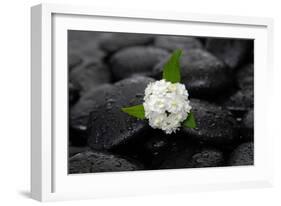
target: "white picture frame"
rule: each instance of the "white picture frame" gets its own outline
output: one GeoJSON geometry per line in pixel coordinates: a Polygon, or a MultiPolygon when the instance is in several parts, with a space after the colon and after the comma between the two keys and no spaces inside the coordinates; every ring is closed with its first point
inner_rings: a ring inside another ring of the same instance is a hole
{"type": "Polygon", "coordinates": [[[166,13],[147,11],[120,10],[109,8],[97,8],[78,6],[47,4],[41,4],[31,8],[32,72],[32,130],[31,145],[31,197],[37,200],[44,201],[79,199],[128,195],[198,191],[203,191],[217,189],[230,189],[254,187],[268,187],[273,185],[273,138],[266,120],[269,115],[266,109],[271,106],[269,89],[273,75],[273,20],[267,18],[226,16],[218,15],[209,15],[182,13],[166,13]],[[67,40],[65,32],[69,29],[130,32],[139,33],[157,33],[166,34],[251,38],[255,39],[255,153],[255,166],[239,167],[230,167],[195,169],[184,169],[148,171],[67,175],[67,106],[66,102],[67,96],[67,66],[66,61],[67,55],[66,48],[67,40]]]}

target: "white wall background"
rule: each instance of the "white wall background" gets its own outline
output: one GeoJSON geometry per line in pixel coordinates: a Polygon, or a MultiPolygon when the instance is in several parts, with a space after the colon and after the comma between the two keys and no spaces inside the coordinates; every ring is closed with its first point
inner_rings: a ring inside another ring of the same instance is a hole
{"type": "MultiPolygon", "coordinates": [[[[1,160],[0,167],[0,205],[36,205],[39,203],[29,198],[29,179],[30,165],[29,157],[30,143],[30,36],[30,6],[47,1],[25,0],[10,0],[1,2],[1,14],[0,51],[0,89],[1,93],[0,106],[0,140],[1,144],[0,149],[1,160]]],[[[134,0],[81,0],[77,1],[73,0],[51,0],[47,2],[58,3],[67,3],[97,6],[123,7],[144,10],[174,11],[198,13],[213,14],[221,14],[249,16],[262,16],[275,18],[275,29],[274,33],[275,39],[274,45],[275,71],[275,103],[276,107],[271,109],[277,114],[272,117],[272,130],[275,135],[275,165],[276,187],[269,189],[251,189],[235,191],[220,191],[171,195],[164,195],[107,199],[91,200],[85,200],[78,202],[68,202],[48,203],[46,204],[73,205],[81,204],[86,205],[154,205],[225,205],[229,206],[234,205],[281,205],[281,183],[280,179],[281,169],[281,145],[279,128],[280,116],[281,94],[280,89],[281,65],[280,60],[281,56],[281,15],[279,1],[269,0],[233,0],[231,1],[219,0],[204,1],[200,0],[134,0]]]]}

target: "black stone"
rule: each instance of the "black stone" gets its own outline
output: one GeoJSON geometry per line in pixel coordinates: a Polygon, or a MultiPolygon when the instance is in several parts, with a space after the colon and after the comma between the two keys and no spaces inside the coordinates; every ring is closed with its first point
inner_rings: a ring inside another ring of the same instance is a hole
{"type": "Polygon", "coordinates": [[[124,80],[115,84],[115,90],[112,90],[106,98],[101,99],[101,102],[97,106],[91,113],[88,125],[89,138],[88,143],[91,148],[100,150],[105,149],[107,150],[125,144],[130,141],[140,138],[144,132],[148,129],[148,125],[146,121],[136,119],[121,111],[121,108],[135,105],[140,104],[143,100],[143,96],[144,90],[149,82],[153,81],[153,79],[145,77],[136,77],[124,80]]]}
{"type": "Polygon", "coordinates": [[[102,40],[100,44],[100,47],[104,50],[111,53],[126,47],[141,45],[145,45],[149,43],[153,40],[153,37],[151,35],[139,34],[118,33],[117,33],[112,33],[102,40]]]}
{"type": "Polygon", "coordinates": [[[96,88],[95,88],[89,91],[82,96],[79,100],[70,110],[70,126],[72,129],[72,131],[70,131],[70,136],[73,132],[78,133],[76,132],[80,131],[80,135],[75,135],[77,136],[81,136],[81,133],[85,135],[89,118],[90,113],[94,110],[95,110],[102,104],[103,104],[105,99],[109,99],[111,96],[111,94],[117,92],[116,88],[114,86],[107,84],[106,84],[96,88]]]}
{"type": "Polygon", "coordinates": [[[168,155],[167,157],[162,163],[159,168],[160,169],[173,169],[186,168],[190,167],[189,164],[190,164],[190,160],[192,156],[195,152],[196,151],[196,147],[193,146],[195,145],[186,145],[184,150],[183,150],[179,152],[171,153],[169,157],[168,155]]]}
{"type": "Polygon", "coordinates": [[[124,171],[130,171],[139,170],[143,169],[141,165],[132,162],[121,157],[106,153],[97,152],[93,151],[85,151],[87,152],[79,153],[69,159],[69,166],[68,170],[70,174],[81,173],[88,173],[103,172],[124,171]]]}
{"type": "Polygon", "coordinates": [[[206,49],[223,61],[232,69],[236,68],[238,66],[247,58],[249,49],[252,40],[234,39],[230,39],[224,38],[226,39],[220,38],[208,38],[206,44],[206,49]]]}
{"type": "Polygon", "coordinates": [[[241,130],[241,138],[244,142],[247,141],[253,141],[254,137],[254,113],[253,109],[250,109],[245,115],[242,122],[241,130]]]}
{"type": "Polygon", "coordinates": [[[153,67],[157,64],[162,60],[166,58],[169,54],[166,50],[158,48],[153,47],[149,47],[140,46],[136,47],[131,47],[123,49],[117,52],[111,57],[110,62],[111,67],[114,78],[118,80],[124,78],[129,77],[134,74],[151,75],[153,67]]]}
{"type": "Polygon", "coordinates": [[[232,166],[247,165],[253,165],[254,163],[254,146],[253,142],[247,142],[249,143],[244,143],[240,145],[235,149],[231,155],[228,163],[232,166]]]}
{"type": "Polygon", "coordinates": [[[122,95],[119,97],[124,99],[123,100],[124,102],[133,106],[134,105],[143,103],[144,93],[145,88],[146,88],[149,83],[154,81],[154,79],[152,78],[138,75],[134,75],[134,76],[122,80],[115,83],[116,89],[116,90],[121,91],[122,91],[122,95]]]}
{"type": "Polygon", "coordinates": [[[72,42],[73,41],[79,41],[81,44],[91,42],[89,41],[94,41],[102,36],[102,33],[98,32],[89,31],[75,30],[69,30],[68,33],[68,41],[72,42]]]}
{"type": "Polygon", "coordinates": [[[108,83],[111,81],[111,75],[109,70],[107,66],[106,66],[102,63],[98,61],[94,61],[90,63],[89,64],[80,66],[72,70],[69,75],[69,80],[81,86],[81,93],[86,93],[86,92],[103,84],[108,83]]]}
{"type": "MultiPolygon", "coordinates": [[[[181,82],[184,83],[188,90],[191,97],[209,99],[216,99],[219,94],[224,92],[228,90],[232,85],[232,81],[230,72],[226,69],[226,65],[214,56],[208,52],[200,49],[192,49],[194,50],[185,51],[182,56],[180,60],[181,72],[181,82]]],[[[162,72],[164,63],[168,60],[163,61],[154,68],[154,75],[159,78],[162,78],[162,72]]]]}
{"type": "Polygon", "coordinates": [[[80,96],[80,87],[77,85],[71,82],[70,81],[68,86],[69,90],[69,102],[70,106],[74,105],[78,100],[80,96]]]}
{"type": "Polygon", "coordinates": [[[241,89],[254,88],[254,68],[253,64],[248,64],[240,68],[237,72],[236,78],[237,80],[238,87],[241,89]]]}
{"type": "Polygon", "coordinates": [[[113,152],[119,154],[130,157],[132,157],[145,165],[146,169],[157,169],[161,163],[165,160],[167,154],[170,150],[170,146],[171,146],[169,138],[169,136],[165,135],[163,131],[150,128],[138,139],[133,141],[132,140],[130,144],[123,145],[114,149],[113,152]]]}
{"type": "Polygon", "coordinates": [[[69,141],[70,141],[72,146],[76,146],[81,147],[87,146],[88,137],[86,127],[79,125],[72,125],[74,124],[70,122],[69,128],[68,133],[69,131],[69,141]]]}
{"type": "Polygon", "coordinates": [[[73,146],[69,146],[68,152],[69,156],[70,157],[74,156],[76,154],[81,153],[87,151],[89,151],[89,147],[81,147],[73,146]]]}
{"type": "Polygon", "coordinates": [[[196,119],[197,127],[193,129],[189,128],[183,128],[183,132],[190,138],[199,143],[209,145],[214,145],[221,148],[226,148],[227,146],[231,146],[236,139],[236,122],[231,113],[219,106],[210,103],[195,99],[191,99],[192,110],[196,119]]]}
{"type": "Polygon", "coordinates": [[[212,149],[208,148],[210,149],[203,149],[192,156],[191,159],[188,164],[188,167],[193,168],[212,167],[222,166],[224,163],[224,157],[222,152],[216,149],[212,149]]]}
{"type": "Polygon", "coordinates": [[[188,168],[193,168],[212,167],[223,166],[224,164],[224,157],[223,152],[219,151],[218,149],[212,148],[203,148],[197,145],[190,142],[189,144],[185,144],[184,148],[176,151],[166,156],[168,157],[164,160],[159,168],[162,169],[167,169],[188,168]]]}
{"type": "Polygon", "coordinates": [[[252,108],[253,108],[254,102],[254,93],[253,88],[245,88],[247,89],[239,90],[237,91],[222,103],[223,106],[229,110],[235,113],[240,113],[245,112],[252,108]]]}
{"type": "Polygon", "coordinates": [[[81,57],[80,57],[76,54],[72,54],[74,53],[68,55],[68,67],[70,72],[73,68],[74,68],[82,63],[82,61],[81,57]]]}
{"type": "Polygon", "coordinates": [[[201,48],[203,47],[200,41],[197,39],[193,37],[177,36],[157,36],[154,41],[154,46],[166,49],[170,51],[173,51],[177,49],[187,50],[187,51],[191,49],[201,48]]]}

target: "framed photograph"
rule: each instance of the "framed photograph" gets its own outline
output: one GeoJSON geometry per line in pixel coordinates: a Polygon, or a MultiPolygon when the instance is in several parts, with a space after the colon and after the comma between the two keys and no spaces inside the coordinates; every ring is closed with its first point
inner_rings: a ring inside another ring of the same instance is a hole
{"type": "Polygon", "coordinates": [[[273,140],[267,119],[269,114],[272,71],[272,35],[273,21],[267,18],[223,16],[181,13],[155,12],[44,4],[32,7],[31,11],[32,67],[32,110],[31,193],[33,198],[42,201],[76,199],[158,193],[165,193],[272,186],[273,140]]]}

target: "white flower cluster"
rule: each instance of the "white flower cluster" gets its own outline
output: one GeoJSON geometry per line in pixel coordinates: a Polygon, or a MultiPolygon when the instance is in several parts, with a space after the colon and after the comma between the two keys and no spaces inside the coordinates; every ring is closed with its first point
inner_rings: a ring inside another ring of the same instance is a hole
{"type": "Polygon", "coordinates": [[[143,104],[145,112],[145,117],[149,120],[149,124],[152,128],[156,128],[161,129],[168,134],[175,132],[180,128],[181,124],[187,117],[191,109],[188,98],[188,92],[183,84],[177,83],[173,83],[166,81],[164,79],[148,84],[145,90],[145,95],[143,104]]]}

